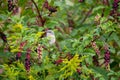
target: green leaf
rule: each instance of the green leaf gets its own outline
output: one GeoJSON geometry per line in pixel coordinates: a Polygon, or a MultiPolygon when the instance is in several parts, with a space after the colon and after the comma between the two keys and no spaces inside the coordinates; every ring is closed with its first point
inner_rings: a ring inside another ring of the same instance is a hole
{"type": "Polygon", "coordinates": [[[45,80],[55,80],[53,76],[54,75],[50,75],[46,76],[45,80]]]}
{"type": "Polygon", "coordinates": [[[108,80],[108,74],[107,76],[108,72],[106,70],[99,67],[91,66],[91,67],[94,71],[94,72],[98,73],[102,76],[103,76],[105,80],[108,80]]]}

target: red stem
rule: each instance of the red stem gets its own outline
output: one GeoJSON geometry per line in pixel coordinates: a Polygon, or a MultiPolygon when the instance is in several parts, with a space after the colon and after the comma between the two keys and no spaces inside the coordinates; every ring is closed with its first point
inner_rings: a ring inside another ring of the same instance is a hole
{"type": "Polygon", "coordinates": [[[42,17],[42,15],[41,15],[38,7],[34,0],[31,0],[35,6],[38,14],[38,16],[41,22],[42,26],[44,26],[44,19],[42,17]]]}

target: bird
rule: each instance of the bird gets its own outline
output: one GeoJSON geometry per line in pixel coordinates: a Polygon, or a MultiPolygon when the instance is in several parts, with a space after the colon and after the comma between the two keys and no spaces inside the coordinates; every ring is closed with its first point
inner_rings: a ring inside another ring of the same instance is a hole
{"type": "Polygon", "coordinates": [[[49,44],[51,45],[55,44],[56,41],[54,31],[50,30],[47,30],[46,33],[46,37],[50,38],[49,39],[49,44]]]}

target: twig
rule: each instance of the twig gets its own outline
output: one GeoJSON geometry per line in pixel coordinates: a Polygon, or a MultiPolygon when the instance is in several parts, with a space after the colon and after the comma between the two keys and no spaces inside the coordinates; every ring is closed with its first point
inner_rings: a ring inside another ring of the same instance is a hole
{"type": "Polygon", "coordinates": [[[107,42],[109,37],[111,36],[114,31],[113,31],[109,33],[108,38],[106,38],[105,42],[107,42]]]}
{"type": "Polygon", "coordinates": [[[83,20],[82,19],[81,24],[83,24],[86,20],[92,11],[93,10],[93,6],[87,13],[83,20]]]}
{"type": "Polygon", "coordinates": [[[44,26],[44,20],[41,15],[39,11],[39,9],[37,5],[34,0],[31,0],[35,6],[37,10],[38,16],[41,22],[42,26],[44,26]]]}

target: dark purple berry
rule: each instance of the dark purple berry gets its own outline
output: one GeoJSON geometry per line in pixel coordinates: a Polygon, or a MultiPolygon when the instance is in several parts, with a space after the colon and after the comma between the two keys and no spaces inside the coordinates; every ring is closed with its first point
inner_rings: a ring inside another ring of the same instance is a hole
{"type": "Polygon", "coordinates": [[[13,2],[13,0],[8,0],[8,11],[11,12],[12,11],[14,7],[13,2]]]}
{"type": "Polygon", "coordinates": [[[83,0],[77,0],[81,3],[85,1],[83,0]]]}
{"type": "Polygon", "coordinates": [[[16,60],[19,60],[21,56],[21,52],[18,52],[16,55],[16,60]]]}
{"type": "Polygon", "coordinates": [[[114,0],[112,7],[112,9],[110,13],[111,16],[113,16],[117,14],[119,14],[118,11],[119,4],[118,4],[120,1],[120,0],[114,0]]]}
{"type": "Polygon", "coordinates": [[[97,56],[93,56],[93,63],[95,66],[99,66],[98,57],[97,56]]]}
{"type": "Polygon", "coordinates": [[[6,43],[7,43],[7,39],[6,35],[2,32],[0,32],[0,36],[2,40],[6,43]]]}

